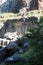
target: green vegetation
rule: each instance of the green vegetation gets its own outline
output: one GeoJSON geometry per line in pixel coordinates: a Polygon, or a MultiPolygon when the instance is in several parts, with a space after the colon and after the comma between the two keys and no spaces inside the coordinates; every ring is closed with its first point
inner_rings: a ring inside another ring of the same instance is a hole
{"type": "Polygon", "coordinates": [[[27,16],[31,16],[29,17],[33,16],[40,17],[38,16],[43,16],[43,11],[37,10],[33,10],[29,12],[27,12],[27,16]]]}
{"type": "MultiPolygon", "coordinates": [[[[29,49],[31,50],[29,50],[21,56],[23,57],[27,57],[31,60],[30,61],[29,65],[43,65],[43,58],[42,60],[43,56],[43,17],[41,17],[40,20],[39,20],[36,22],[35,22],[37,25],[37,27],[33,29],[34,28],[28,29],[32,34],[30,34],[30,43],[32,47],[29,49]]],[[[28,35],[29,35],[29,34],[28,33],[28,35]]]]}
{"type": "MultiPolygon", "coordinates": [[[[14,14],[16,13],[0,13],[0,20],[5,20],[14,19],[18,19],[22,18],[21,14],[20,13],[16,14],[18,13],[14,14]]],[[[25,13],[27,14],[23,17],[26,17],[24,18],[33,16],[38,17],[43,16],[43,11],[35,10],[31,11],[25,13]]]]}

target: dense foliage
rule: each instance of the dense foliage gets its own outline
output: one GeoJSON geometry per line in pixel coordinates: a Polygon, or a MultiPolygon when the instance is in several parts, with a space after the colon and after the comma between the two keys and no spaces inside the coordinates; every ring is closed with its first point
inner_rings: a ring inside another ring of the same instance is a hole
{"type": "Polygon", "coordinates": [[[34,20],[35,24],[37,24],[36,28],[33,28],[27,29],[32,33],[27,35],[31,37],[30,38],[31,49],[22,55],[24,56],[22,57],[27,57],[31,60],[30,61],[29,65],[43,65],[43,17],[41,17],[40,20],[39,19],[36,23],[34,20]]]}

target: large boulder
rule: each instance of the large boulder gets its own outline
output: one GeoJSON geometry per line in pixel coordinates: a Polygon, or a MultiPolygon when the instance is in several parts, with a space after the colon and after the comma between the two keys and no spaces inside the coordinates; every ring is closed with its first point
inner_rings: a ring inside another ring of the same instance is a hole
{"type": "Polygon", "coordinates": [[[8,46],[7,47],[8,56],[10,56],[14,53],[19,51],[20,48],[19,47],[15,42],[10,42],[8,46]]]}
{"type": "Polygon", "coordinates": [[[12,55],[12,56],[7,58],[5,61],[6,62],[13,62],[11,61],[16,62],[27,62],[31,61],[27,58],[22,58],[20,55],[16,54],[17,55],[12,55]]]}
{"type": "Polygon", "coordinates": [[[6,59],[5,58],[5,62],[9,62],[13,61],[16,62],[14,61],[19,61],[21,57],[19,57],[21,56],[17,54],[15,55],[14,53],[13,55],[9,57],[6,59]]]}
{"type": "Polygon", "coordinates": [[[7,47],[7,49],[19,50],[19,46],[17,45],[18,44],[13,41],[11,41],[7,47]]]}

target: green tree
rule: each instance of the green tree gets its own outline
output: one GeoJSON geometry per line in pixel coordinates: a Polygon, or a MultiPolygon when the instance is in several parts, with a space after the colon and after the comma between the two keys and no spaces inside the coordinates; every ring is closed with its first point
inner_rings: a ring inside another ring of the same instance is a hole
{"type": "Polygon", "coordinates": [[[43,65],[43,17],[41,17],[39,21],[38,19],[36,23],[34,20],[35,24],[37,24],[36,28],[29,28],[28,31],[32,34],[28,34],[29,38],[30,38],[30,42],[31,46],[30,50],[29,50],[21,56],[26,57],[27,57],[31,60],[30,61],[29,65],[43,65]]]}

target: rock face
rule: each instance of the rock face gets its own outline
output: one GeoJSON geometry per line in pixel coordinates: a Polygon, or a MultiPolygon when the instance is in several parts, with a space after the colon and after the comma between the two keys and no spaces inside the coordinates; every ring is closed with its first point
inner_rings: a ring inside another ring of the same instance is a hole
{"type": "Polygon", "coordinates": [[[38,8],[38,0],[36,1],[37,0],[32,0],[30,1],[30,5],[29,9],[32,10],[37,10],[38,8]]]}
{"type": "Polygon", "coordinates": [[[7,54],[6,49],[7,48],[1,48],[0,51],[0,62],[2,62],[6,57],[6,52],[7,54]]]}
{"type": "Polygon", "coordinates": [[[29,10],[34,10],[38,9],[38,0],[37,1],[35,0],[23,0],[24,5],[27,9],[27,6],[29,10]]]}
{"type": "Polygon", "coordinates": [[[39,5],[39,10],[43,10],[43,0],[40,0],[38,1],[39,5]]]}
{"type": "Polygon", "coordinates": [[[0,2],[1,3],[0,7],[0,11],[3,12],[11,12],[12,10],[12,6],[13,8],[14,4],[13,0],[6,0],[4,1],[2,0],[2,2],[0,2]]]}
{"type": "Polygon", "coordinates": [[[25,6],[24,5],[22,0],[14,0],[14,7],[12,11],[12,12],[17,13],[18,13],[20,9],[21,9],[25,6]]]}
{"type": "Polygon", "coordinates": [[[40,0],[35,1],[37,0],[20,0],[22,1],[18,0],[16,1],[14,0],[4,0],[0,1],[0,11],[3,12],[16,12],[14,13],[20,12],[18,11],[24,7],[25,7],[27,8],[27,6],[29,10],[36,10],[38,9],[41,10],[39,9],[43,10],[43,0],[40,1],[40,0]]]}
{"type": "Polygon", "coordinates": [[[9,20],[7,20],[2,28],[1,27],[0,34],[0,38],[3,34],[3,37],[5,33],[8,32],[17,32],[18,37],[21,37],[26,31],[27,33],[27,29],[30,27],[36,27],[34,26],[36,25],[31,22],[35,20],[36,22],[37,18],[35,17],[31,17],[27,19],[25,19],[25,22],[23,18],[21,19],[9,20]]]}
{"type": "Polygon", "coordinates": [[[38,10],[43,10],[43,0],[23,0],[24,4],[24,6],[29,8],[29,10],[35,10],[40,9],[38,10]]]}
{"type": "Polygon", "coordinates": [[[0,11],[3,12],[18,12],[20,8],[21,8],[23,4],[21,4],[23,3],[22,0],[21,1],[19,0],[16,1],[12,0],[3,0],[1,1],[0,2],[0,11]],[[20,2],[21,2],[21,3],[20,3],[20,2]]]}

